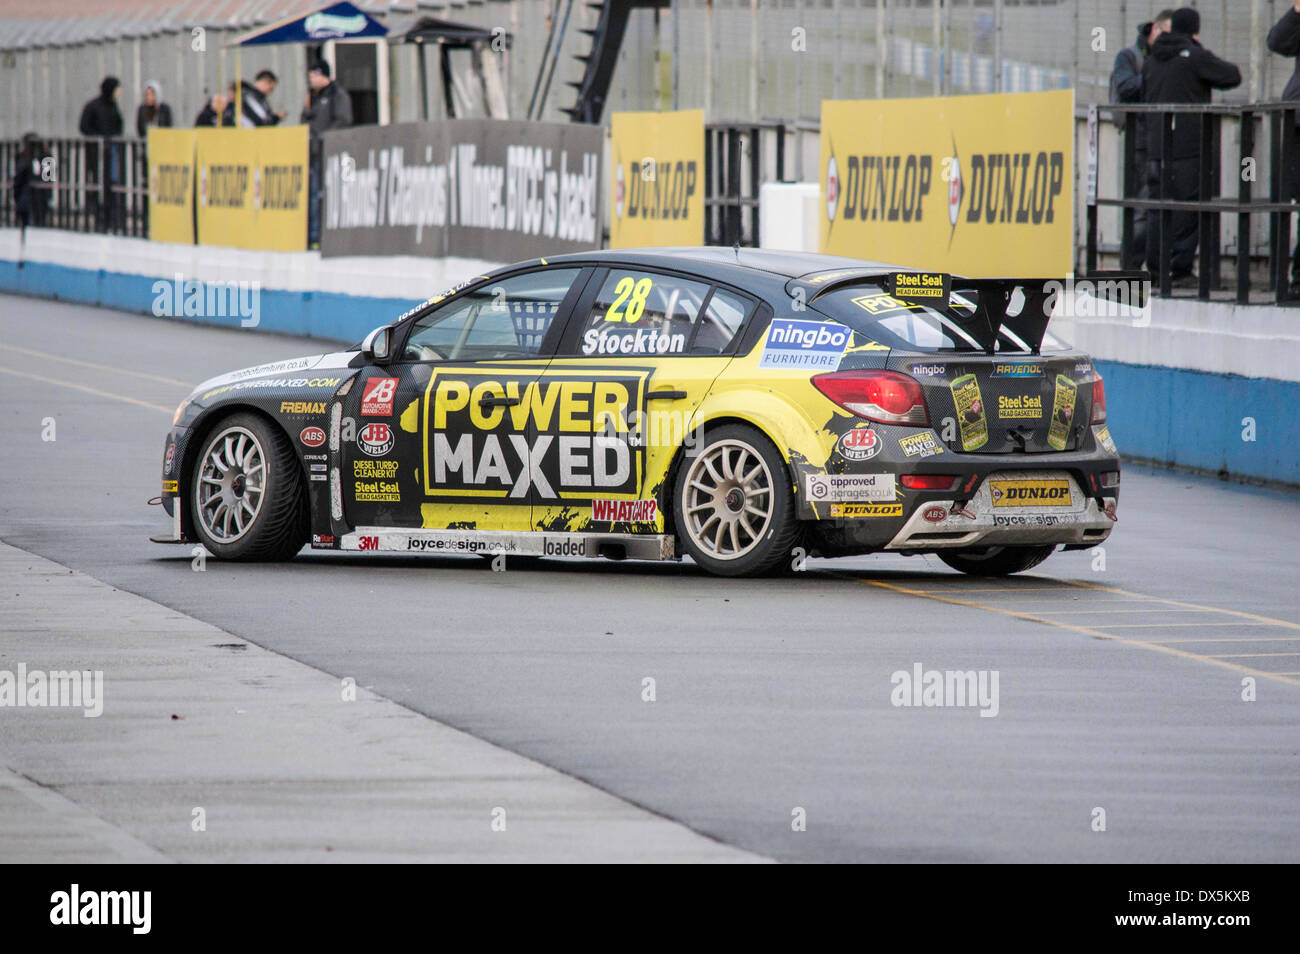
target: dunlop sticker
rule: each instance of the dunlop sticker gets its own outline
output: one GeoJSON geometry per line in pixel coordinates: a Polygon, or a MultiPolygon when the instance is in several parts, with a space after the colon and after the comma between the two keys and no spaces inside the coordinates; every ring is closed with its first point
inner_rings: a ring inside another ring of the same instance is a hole
{"type": "Polygon", "coordinates": [[[902,517],[903,513],[903,505],[899,503],[846,503],[844,504],[830,504],[829,509],[829,515],[834,518],[902,517]]]}
{"type": "Polygon", "coordinates": [[[972,451],[985,445],[988,440],[988,433],[984,406],[975,374],[968,374],[957,378],[951,382],[951,388],[955,403],[964,451],[972,451]]]}
{"type": "Polygon", "coordinates": [[[1063,375],[1057,375],[1054,400],[1048,435],[1048,445],[1058,451],[1065,449],[1074,412],[1077,390],[1076,382],[1063,375]]]}
{"type": "Polygon", "coordinates": [[[993,507],[1068,507],[1073,505],[1069,479],[1040,479],[1034,480],[1014,479],[1008,480],[999,479],[989,481],[993,507]]]}

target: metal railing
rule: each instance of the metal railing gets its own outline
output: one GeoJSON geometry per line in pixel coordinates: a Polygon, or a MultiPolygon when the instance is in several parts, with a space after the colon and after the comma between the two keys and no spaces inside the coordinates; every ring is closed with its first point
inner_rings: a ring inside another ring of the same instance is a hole
{"type": "MultiPolygon", "coordinates": [[[[145,141],[137,139],[107,139],[65,138],[42,140],[32,157],[23,159],[24,163],[35,160],[37,168],[30,181],[32,192],[30,225],[80,231],[143,237],[148,235],[148,167],[145,141]]],[[[24,143],[17,140],[0,140],[0,168],[4,173],[4,187],[0,194],[0,223],[11,228],[20,225],[13,185],[24,143]]]]}
{"type": "Polygon", "coordinates": [[[781,123],[734,123],[712,122],[705,126],[705,245],[757,246],[759,239],[759,192],[763,181],[785,181],[786,126],[781,123]]]}
{"type": "MultiPolygon", "coordinates": [[[[1158,247],[1153,275],[1159,295],[1167,297],[1173,293],[1172,240],[1175,213],[1191,213],[1197,215],[1198,258],[1196,296],[1204,301],[1223,288],[1221,236],[1223,215],[1235,216],[1235,302],[1249,304],[1252,284],[1252,220],[1258,216],[1268,216],[1267,288],[1277,302],[1288,300],[1288,272],[1291,262],[1291,218],[1300,208],[1291,198],[1292,186],[1288,172],[1300,158],[1295,152],[1296,134],[1283,134],[1294,129],[1299,102],[1234,105],[1097,105],[1098,115],[1116,117],[1124,125],[1122,196],[1098,197],[1086,207],[1084,254],[1086,271],[1095,272],[1099,255],[1097,232],[1099,207],[1119,208],[1121,215],[1121,267],[1132,267],[1129,256],[1138,214],[1146,213],[1148,238],[1155,234],[1158,247]],[[1173,158],[1176,124],[1179,116],[1195,116],[1201,119],[1196,156],[1197,198],[1191,201],[1169,198],[1177,191],[1173,158]],[[1141,196],[1146,171],[1136,168],[1138,153],[1146,147],[1147,135],[1139,131],[1139,117],[1160,124],[1160,151],[1156,195],[1141,196]],[[1236,195],[1224,195],[1223,120],[1233,119],[1237,125],[1236,195]],[[1261,168],[1267,167],[1267,196],[1256,196],[1261,168]],[[1261,150],[1261,134],[1269,134],[1261,150]]],[[[1081,169],[1081,188],[1087,173],[1081,169]]]]}

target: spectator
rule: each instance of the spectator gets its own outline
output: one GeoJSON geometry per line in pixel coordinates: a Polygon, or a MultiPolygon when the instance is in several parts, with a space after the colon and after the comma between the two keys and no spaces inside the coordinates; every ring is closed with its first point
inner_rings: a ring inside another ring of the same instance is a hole
{"type": "Polygon", "coordinates": [[[42,180],[42,161],[45,155],[44,147],[36,133],[30,132],[23,135],[16,161],[12,189],[19,226],[22,230],[31,225],[43,225],[49,201],[49,192],[39,185],[42,180]]]}
{"type": "MultiPolygon", "coordinates": [[[[1164,9],[1150,22],[1139,25],[1135,43],[1118,53],[1110,79],[1110,98],[1112,103],[1141,103],[1142,69],[1151,45],[1161,34],[1169,31],[1173,9],[1164,9]]],[[[1133,161],[1125,182],[1125,197],[1145,199],[1151,197],[1146,182],[1146,144],[1145,117],[1140,114],[1135,117],[1134,128],[1133,161]]],[[[1146,232],[1147,214],[1145,210],[1134,210],[1132,233],[1120,266],[1127,269],[1141,267],[1146,258],[1146,232]]],[[[1116,121],[1122,130],[1125,124],[1121,115],[1116,121]]]]}
{"type": "MultiPolygon", "coordinates": [[[[1297,59],[1295,69],[1284,90],[1282,98],[1289,101],[1300,100],[1300,23],[1300,0],[1296,0],[1292,8],[1287,10],[1270,31],[1267,38],[1268,48],[1276,54],[1297,59]]],[[[1300,199],[1300,126],[1291,130],[1291,164],[1287,171],[1286,192],[1283,197],[1294,201],[1300,199]]],[[[1287,298],[1300,300],[1300,238],[1296,243],[1287,298]]],[[[1300,112],[1296,122],[1300,125],[1300,112]]]]}
{"type": "Polygon", "coordinates": [[[169,105],[162,101],[160,83],[152,80],[146,83],[143,92],[143,101],[137,110],[136,123],[137,132],[140,138],[146,138],[149,126],[173,127],[172,112],[169,105]]]}
{"type": "MultiPolygon", "coordinates": [[[[1209,104],[1214,89],[1232,89],[1243,81],[1238,67],[1215,56],[1199,44],[1200,17],[1196,9],[1182,8],[1172,13],[1170,32],[1161,34],[1152,45],[1142,73],[1142,102],[1153,104],[1209,104]]],[[[1175,117],[1171,156],[1162,156],[1163,121],[1155,115],[1147,125],[1147,178],[1151,196],[1191,202],[1200,199],[1199,175],[1202,117],[1183,114],[1175,117]],[[1161,192],[1162,170],[1166,187],[1161,192]]],[[[1196,282],[1193,268],[1198,242],[1198,216],[1196,212],[1178,211],[1172,214],[1170,235],[1162,237],[1171,247],[1171,279],[1180,286],[1196,282]]],[[[1158,272],[1161,242],[1160,213],[1153,213],[1149,220],[1147,259],[1150,270],[1158,272]]]]}
{"type": "Polygon", "coordinates": [[[108,140],[122,136],[123,120],[115,101],[120,92],[120,82],[116,77],[108,76],[101,83],[99,95],[85,104],[80,118],[79,129],[83,136],[104,140],[86,144],[86,182],[98,194],[95,205],[96,229],[100,232],[115,227],[117,204],[112,188],[121,181],[121,167],[120,144],[113,144],[108,140]]]}
{"type": "MultiPolygon", "coordinates": [[[[272,71],[265,69],[257,74],[252,84],[241,80],[239,85],[242,103],[240,125],[246,129],[278,124],[287,114],[283,111],[273,112],[268,100],[278,85],[278,79],[272,71]]],[[[235,125],[235,101],[233,95],[223,110],[223,125],[235,125]]]]}
{"type": "Polygon", "coordinates": [[[196,118],[195,123],[196,127],[208,126],[213,127],[224,125],[225,109],[228,103],[232,102],[235,94],[235,85],[231,83],[224,94],[220,93],[215,94],[210,98],[196,118]]]}
{"type": "Polygon", "coordinates": [[[309,126],[311,141],[309,161],[308,216],[308,248],[319,248],[320,234],[320,195],[322,151],[321,137],[324,131],[352,126],[353,119],[350,96],[345,89],[331,79],[329,64],[320,60],[310,68],[308,75],[309,95],[307,105],[302,112],[301,121],[309,126]]]}

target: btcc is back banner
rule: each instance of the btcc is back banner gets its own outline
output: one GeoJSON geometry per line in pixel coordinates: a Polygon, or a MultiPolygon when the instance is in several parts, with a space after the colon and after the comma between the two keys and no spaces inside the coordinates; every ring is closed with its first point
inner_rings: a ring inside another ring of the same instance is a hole
{"type": "Polygon", "coordinates": [[[703,110],[614,113],[611,120],[613,179],[611,189],[610,247],[615,249],[652,246],[702,245],[704,240],[704,158],[705,130],[703,110]]]}
{"type": "Polygon", "coordinates": [[[1073,91],[859,101],[822,101],[820,251],[854,257],[912,264],[969,277],[1062,274],[1072,271],[1073,215],[1073,91]]]}
{"type": "Polygon", "coordinates": [[[603,129],[589,125],[487,120],[450,120],[437,123],[407,123],[332,131],[324,136],[321,251],[324,256],[363,255],[457,256],[506,262],[593,248],[600,244],[599,207],[603,129]]]}

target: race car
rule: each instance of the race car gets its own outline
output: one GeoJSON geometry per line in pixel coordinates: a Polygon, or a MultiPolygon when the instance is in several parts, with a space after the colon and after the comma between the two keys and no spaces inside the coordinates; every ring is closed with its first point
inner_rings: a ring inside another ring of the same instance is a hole
{"type": "Polygon", "coordinates": [[[302,548],[523,557],[689,558],[710,573],[739,577],[781,570],[808,556],[931,552],[958,571],[999,576],[1035,567],[1057,548],[1090,548],[1107,538],[1115,524],[1120,474],[1118,451],[1107,429],[1104,385],[1090,358],[1056,339],[1046,330],[1058,283],[1023,279],[975,279],[813,254],[722,248],[602,251],[533,260],[476,277],[381,326],[350,350],[261,365],[205,381],[178,407],[163,451],[162,490],[173,533],[162,542],[199,542],[219,559],[288,560],[302,548]]]}

